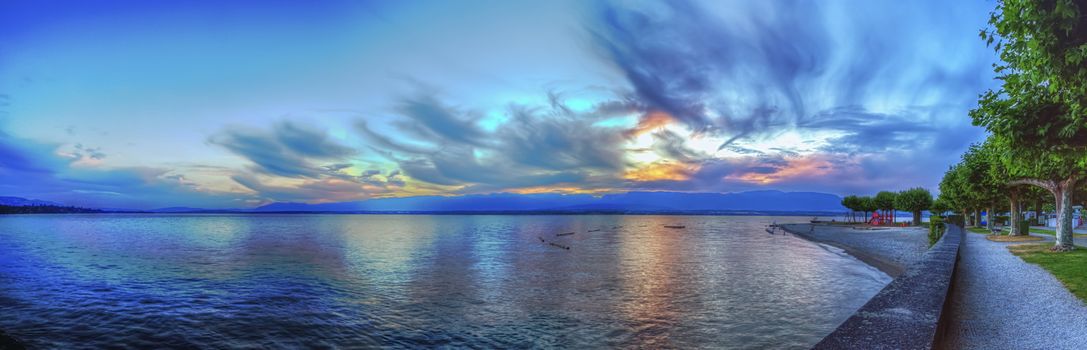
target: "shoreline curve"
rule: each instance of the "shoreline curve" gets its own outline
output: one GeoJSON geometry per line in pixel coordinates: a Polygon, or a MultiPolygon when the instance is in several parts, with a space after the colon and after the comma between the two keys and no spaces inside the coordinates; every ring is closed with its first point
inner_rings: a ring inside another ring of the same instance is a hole
{"type": "Polygon", "coordinates": [[[897,278],[905,272],[906,267],[895,262],[889,258],[863,249],[839,242],[828,240],[815,238],[807,234],[805,230],[797,228],[800,226],[806,228],[814,224],[780,224],[777,226],[789,233],[815,243],[829,245],[843,250],[848,254],[865,263],[883,272],[893,278],[897,278]]]}

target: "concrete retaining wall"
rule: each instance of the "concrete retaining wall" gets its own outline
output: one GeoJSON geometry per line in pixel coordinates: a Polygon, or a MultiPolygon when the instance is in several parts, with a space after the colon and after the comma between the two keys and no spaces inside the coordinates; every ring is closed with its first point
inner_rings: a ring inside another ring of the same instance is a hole
{"type": "Polygon", "coordinates": [[[960,226],[948,225],[947,232],[920,260],[908,268],[904,274],[899,276],[829,335],[817,344],[812,349],[931,349],[944,328],[941,321],[950,292],[958,257],[959,248],[964,232],[960,226]]]}

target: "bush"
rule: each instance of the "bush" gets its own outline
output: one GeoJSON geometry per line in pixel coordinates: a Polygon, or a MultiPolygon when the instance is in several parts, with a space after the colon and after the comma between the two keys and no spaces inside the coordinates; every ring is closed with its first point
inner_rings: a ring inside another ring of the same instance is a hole
{"type": "Polygon", "coordinates": [[[946,231],[946,227],[943,222],[943,218],[939,216],[930,216],[930,231],[928,236],[929,240],[930,246],[934,245],[942,236],[945,231],[946,231]]]}
{"type": "Polygon", "coordinates": [[[991,217],[994,225],[1006,226],[1006,225],[1009,221],[1010,217],[1008,216],[995,215],[991,217]]]}

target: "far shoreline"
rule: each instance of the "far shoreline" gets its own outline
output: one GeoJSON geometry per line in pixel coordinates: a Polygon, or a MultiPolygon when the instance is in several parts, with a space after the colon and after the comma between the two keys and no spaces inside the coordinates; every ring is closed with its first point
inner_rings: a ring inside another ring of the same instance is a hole
{"type": "Polygon", "coordinates": [[[794,212],[754,211],[664,211],[660,212],[638,211],[627,212],[617,211],[255,211],[233,210],[181,211],[111,211],[103,210],[88,212],[46,212],[24,213],[4,213],[0,215],[30,215],[53,214],[89,214],[93,215],[112,214],[147,214],[151,215],[166,214],[293,214],[325,214],[348,215],[520,215],[524,216],[539,215],[620,215],[643,216],[772,216],[795,217],[841,217],[847,214],[832,212],[794,212]]]}

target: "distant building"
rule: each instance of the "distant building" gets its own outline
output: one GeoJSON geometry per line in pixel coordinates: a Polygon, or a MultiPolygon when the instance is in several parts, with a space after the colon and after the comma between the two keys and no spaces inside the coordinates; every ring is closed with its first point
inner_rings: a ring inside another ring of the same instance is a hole
{"type": "MultiPolygon", "coordinates": [[[[1081,227],[1085,225],[1084,219],[1084,210],[1083,206],[1077,205],[1073,207],[1073,214],[1072,225],[1075,229],[1081,227]]],[[[1047,219],[1046,226],[1051,227],[1056,227],[1057,221],[1057,213],[1050,213],[1046,215],[1047,219]]]]}

